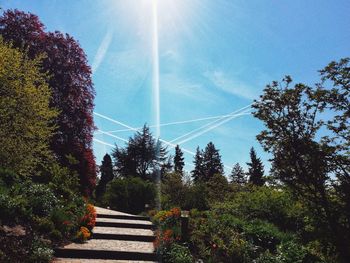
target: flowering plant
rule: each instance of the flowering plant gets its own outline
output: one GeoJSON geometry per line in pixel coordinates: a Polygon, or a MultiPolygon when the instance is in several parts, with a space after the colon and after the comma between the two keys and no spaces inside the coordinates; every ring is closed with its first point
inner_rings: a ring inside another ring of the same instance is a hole
{"type": "Polygon", "coordinates": [[[95,225],[96,223],[96,211],[95,207],[91,204],[87,204],[86,206],[86,210],[84,215],[80,220],[80,225],[85,227],[89,229],[91,231],[95,225]]]}
{"type": "Polygon", "coordinates": [[[77,240],[81,242],[85,242],[91,235],[91,233],[88,228],[84,227],[80,227],[80,230],[77,232],[76,239],[77,240]]]}
{"type": "Polygon", "coordinates": [[[171,208],[173,209],[160,211],[153,217],[153,221],[159,226],[159,230],[156,231],[156,238],[154,242],[154,245],[157,251],[162,250],[166,247],[170,247],[172,243],[181,240],[180,220],[181,212],[180,208],[171,208]]]}

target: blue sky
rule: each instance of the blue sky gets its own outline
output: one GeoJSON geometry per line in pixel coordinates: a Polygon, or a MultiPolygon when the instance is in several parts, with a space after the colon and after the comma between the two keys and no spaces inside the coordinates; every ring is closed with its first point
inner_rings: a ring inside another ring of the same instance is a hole
{"type": "MultiPolygon", "coordinates": [[[[258,0],[158,0],[158,20],[160,99],[160,122],[165,123],[190,120],[213,116],[226,115],[249,104],[260,95],[265,85],[273,80],[281,80],[287,73],[296,81],[313,85],[318,79],[318,71],[330,61],[349,56],[350,38],[350,1],[306,0],[285,1],[277,0],[266,1],[258,0]]],[[[95,107],[96,112],[132,127],[140,127],[145,123],[154,124],[155,115],[153,106],[152,83],[152,0],[88,0],[82,1],[0,0],[2,9],[15,8],[37,14],[49,31],[58,30],[70,34],[79,42],[86,53],[93,70],[93,80],[96,92],[95,107]]],[[[212,129],[189,137],[181,146],[189,151],[194,151],[198,145],[202,148],[211,140],[220,150],[224,164],[228,167],[237,162],[244,166],[249,159],[249,149],[253,145],[268,167],[267,156],[254,138],[264,126],[250,115],[241,115],[212,129]]],[[[170,141],[214,120],[194,122],[161,127],[161,138],[170,141]]],[[[114,131],[126,128],[95,115],[95,123],[102,131],[114,131]]],[[[111,147],[95,141],[94,150],[98,165],[105,152],[111,152],[111,147]]],[[[95,138],[108,144],[124,145],[123,141],[105,134],[96,133],[95,138]]],[[[112,134],[125,139],[132,135],[131,131],[121,131],[112,134]]],[[[185,153],[186,163],[192,163],[192,155],[185,153]]],[[[169,147],[169,152],[174,153],[173,149],[169,147]]],[[[193,169],[188,165],[187,170],[193,169]]]]}

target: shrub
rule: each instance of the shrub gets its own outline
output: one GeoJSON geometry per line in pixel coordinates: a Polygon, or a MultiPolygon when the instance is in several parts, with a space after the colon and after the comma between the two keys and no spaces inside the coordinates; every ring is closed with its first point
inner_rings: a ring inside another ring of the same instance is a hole
{"type": "Polygon", "coordinates": [[[117,178],[110,182],[107,186],[107,190],[103,198],[103,205],[111,207],[113,209],[125,212],[137,214],[145,210],[145,204],[153,204],[155,199],[156,193],[154,184],[150,182],[141,179],[137,177],[132,177],[130,178],[117,178]]]}
{"type": "Polygon", "coordinates": [[[40,184],[28,184],[23,190],[23,194],[28,200],[30,207],[32,211],[33,215],[42,216],[47,216],[52,212],[53,208],[57,205],[58,201],[58,200],[51,189],[46,185],[40,184]]]}
{"type": "Polygon", "coordinates": [[[43,263],[50,262],[53,257],[53,253],[54,251],[46,244],[39,239],[37,238],[35,238],[32,244],[31,253],[30,257],[29,258],[31,262],[43,263]]]}
{"type": "Polygon", "coordinates": [[[163,262],[165,263],[169,262],[170,263],[192,263],[193,261],[193,259],[189,249],[185,246],[177,244],[178,243],[173,243],[165,254],[163,262]]]}
{"type": "Polygon", "coordinates": [[[270,187],[262,186],[264,187],[251,187],[243,191],[236,193],[232,199],[220,204],[216,204],[213,208],[217,214],[222,214],[224,213],[233,215],[250,220],[257,219],[265,220],[272,223],[285,230],[295,230],[299,224],[299,226],[303,224],[302,217],[298,217],[301,212],[302,207],[299,207],[297,202],[294,201],[291,195],[287,190],[277,189],[270,187]]]}

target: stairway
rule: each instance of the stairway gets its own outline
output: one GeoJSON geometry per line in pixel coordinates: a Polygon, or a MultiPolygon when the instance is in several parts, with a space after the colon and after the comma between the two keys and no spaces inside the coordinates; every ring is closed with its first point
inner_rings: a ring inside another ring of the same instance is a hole
{"type": "Polygon", "coordinates": [[[107,209],[96,207],[97,214],[96,225],[93,230],[92,238],[85,243],[81,244],[76,243],[72,243],[61,248],[55,250],[55,258],[53,262],[62,263],[82,263],[103,262],[107,263],[136,262],[156,262],[157,260],[153,245],[154,236],[153,229],[154,227],[147,217],[137,216],[107,209]]]}

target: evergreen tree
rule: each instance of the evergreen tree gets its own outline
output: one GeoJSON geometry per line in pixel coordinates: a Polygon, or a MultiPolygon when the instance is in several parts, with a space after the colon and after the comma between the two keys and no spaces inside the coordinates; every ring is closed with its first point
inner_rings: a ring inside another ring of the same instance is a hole
{"type": "Polygon", "coordinates": [[[232,170],[230,177],[231,177],[231,182],[239,184],[244,184],[246,182],[245,175],[243,168],[241,167],[239,163],[236,163],[232,170]]]}
{"type": "Polygon", "coordinates": [[[260,158],[258,158],[255,151],[253,147],[252,147],[250,151],[250,156],[251,162],[247,163],[248,167],[249,166],[248,170],[249,182],[253,184],[254,185],[260,186],[264,185],[264,181],[263,177],[264,173],[264,167],[260,158]]]}
{"type": "Polygon", "coordinates": [[[179,145],[176,145],[175,151],[174,162],[174,169],[176,173],[183,174],[184,160],[183,153],[180,148],[179,145]]]}
{"type": "Polygon", "coordinates": [[[221,161],[221,157],[219,153],[219,150],[216,149],[214,144],[211,142],[209,142],[206,147],[204,152],[203,161],[203,174],[204,172],[205,181],[207,181],[215,174],[219,174],[223,175],[224,171],[222,162],[221,161]]]}
{"type": "Polygon", "coordinates": [[[196,152],[193,163],[194,163],[194,170],[191,171],[193,181],[196,183],[203,180],[203,151],[198,147],[197,146],[196,152]]]}
{"type": "Polygon", "coordinates": [[[112,181],[114,177],[113,171],[112,160],[110,155],[109,154],[105,154],[102,161],[102,166],[101,164],[100,169],[101,177],[99,183],[96,188],[96,199],[98,200],[102,197],[106,190],[106,186],[108,182],[112,181]]]}
{"type": "Polygon", "coordinates": [[[160,169],[165,165],[166,161],[166,156],[167,152],[165,146],[164,148],[159,140],[157,143],[155,139],[152,135],[148,127],[145,124],[142,131],[136,133],[133,137],[129,139],[126,148],[120,148],[116,147],[112,155],[114,159],[117,170],[119,174],[126,177],[129,176],[137,176],[143,179],[150,179],[156,170],[160,169]]]}

